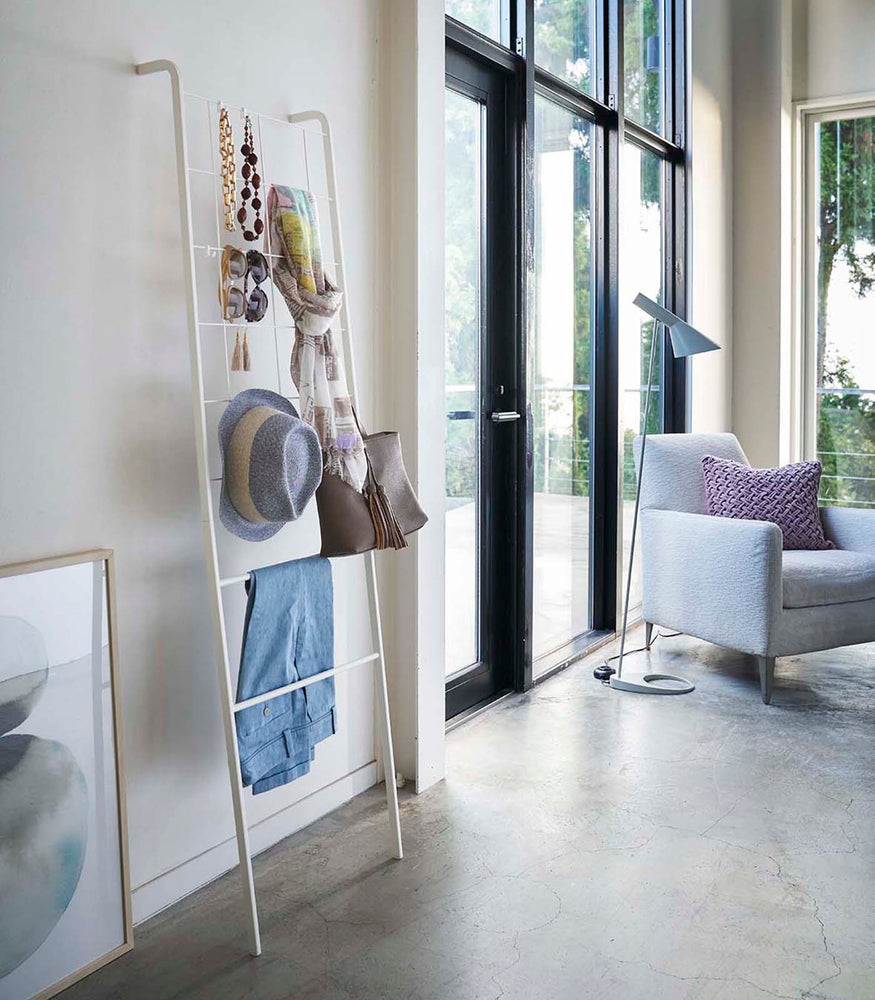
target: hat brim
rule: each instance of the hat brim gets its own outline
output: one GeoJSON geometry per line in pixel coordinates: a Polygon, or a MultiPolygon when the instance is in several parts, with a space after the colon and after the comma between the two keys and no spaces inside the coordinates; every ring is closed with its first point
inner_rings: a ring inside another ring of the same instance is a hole
{"type": "Polygon", "coordinates": [[[245,540],[254,542],[266,540],[277,534],[288,522],[257,523],[244,518],[234,506],[228,493],[225,474],[226,455],[235,426],[245,413],[252,408],[265,405],[298,418],[299,414],[293,405],[287,398],[269,390],[256,388],[242,391],[232,399],[219,421],[218,431],[223,467],[219,511],[220,520],[229,532],[245,540]]]}

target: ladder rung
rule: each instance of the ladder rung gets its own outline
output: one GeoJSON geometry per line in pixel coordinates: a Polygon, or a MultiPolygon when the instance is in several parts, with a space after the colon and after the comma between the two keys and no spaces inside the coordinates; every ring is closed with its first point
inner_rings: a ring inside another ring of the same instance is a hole
{"type": "MultiPolygon", "coordinates": [[[[231,398],[204,398],[202,401],[204,405],[209,405],[222,403],[223,404],[227,404],[231,402],[231,398]]],[[[293,396],[283,395],[283,398],[293,403],[301,398],[298,396],[293,396]]]]}
{"type": "MultiPolygon", "coordinates": [[[[208,244],[203,244],[191,243],[192,249],[202,251],[211,256],[217,256],[225,247],[219,247],[208,244]]],[[[261,252],[264,257],[271,259],[283,259],[283,254],[269,253],[262,250],[261,252]]],[[[325,260],[323,257],[323,267],[327,266],[342,267],[341,262],[325,260]]],[[[206,324],[202,323],[199,325],[216,325],[214,324],[206,324]]]]}
{"type": "Polygon", "coordinates": [[[326,679],[330,678],[343,671],[375,661],[379,658],[379,653],[373,653],[368,655],[276,689],[263,693],[241,702],[236,703],[233,707],[235,713],[247,708],[252,707],[287,693],[297,690],[326,679]]]}

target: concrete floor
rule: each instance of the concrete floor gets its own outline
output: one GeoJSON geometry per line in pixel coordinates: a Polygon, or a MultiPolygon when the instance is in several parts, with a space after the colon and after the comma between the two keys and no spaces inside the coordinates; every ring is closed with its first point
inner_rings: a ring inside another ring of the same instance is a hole
{"type": "Polygon", "coordinates": [[[386,861],[387,839],[382,789],[375,789],[256,859],[264,947],[260,960],[248,958],[236,873],[225,877],[138,929],[134,951],[64,994],[64,999],[315,1000],[758,1000],[768,996],[804,1000],[871,1000],[875,995],[875,812],[875,646],[779,660],[773,705],[762,706],[753,660],[682,637],[660,639],[651,662],[694,679],[698,690],[685,698],[659,698],[613,692],[591,679],[592,661],[577,665],[527,694],[513,697],[448,736],[448,780],[419,797],[403,796],[404,862],[386,861]]]}

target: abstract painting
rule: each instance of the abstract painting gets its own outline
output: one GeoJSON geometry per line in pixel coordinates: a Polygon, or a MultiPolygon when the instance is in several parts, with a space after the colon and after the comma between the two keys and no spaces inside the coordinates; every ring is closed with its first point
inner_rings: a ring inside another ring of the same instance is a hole
{"type": "Polygon", "coordinates": [[[120,750],[112,550],[96,551],[0,568],[0,995],[6,1000],[44,1000],[131,948],[132,940],[122,766],[120,750]]]}

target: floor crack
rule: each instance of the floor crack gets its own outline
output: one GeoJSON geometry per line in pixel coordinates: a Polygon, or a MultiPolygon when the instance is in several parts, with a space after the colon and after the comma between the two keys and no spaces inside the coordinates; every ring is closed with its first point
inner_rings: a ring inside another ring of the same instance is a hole
{"type": "Polygon", "coordinates": [[[499,981],[497,977],[507,972],[521,961],[521,951],[519,947],[519,940],[520,932],[516,932],[513,941],[512,946],[516,953],[516,958],[505,967],[490,976],[490,980],[500,991],[493,1000],[500,1000],[505,995],[506,991],[504,987],[499,981]]]}
{"type": "Polygon", "coordinates": [[[792,880],[785,880],[783,873],[783,866],[775,857],[768,855],[769,859],[777,866],[776,876],[781,883],[801,894],[809,900],[813,907],[813,917],[817,921],[819,928],[824,950],[834,965],[835,971],[801,992],[800,996],[801,1000],[809,1000],[817,989],[825,983],[842,975],[842,968],[836,956],[830,947],[824,922],[820,916],[820,906],[818,900],[797,882],[792,880]]]}
{"type": "Polygon", "coordinates": [[[774,992],[742,976],[732,976],[724,977],[703,975],[683,976],[661,969],[657,968],[648,961],[642,960],[622,959],[602,954],[603,957],[621,964],[644,965],[655,974],[663,976],[682,982],[693,982],[697,981],[721,983],[739,982],[749,986],[769,996],[785,1000],[800,1000],[796,996],[774,992]]]}
{"type": "Polygon", "coordinates": [[[817,989],[825,983],[836,978],[842,974],[842,967],[833,951],[831,950],[827,936],[824,922],[820,916],[820,909],[818,901],[813,897],[809,895],[814,907],[814,917],[818,923],[823,943],[824,950],[832,961],[836,971],[820,980],[801,994],[803,1000],[812,997],[813,991],[817,989]]]}

